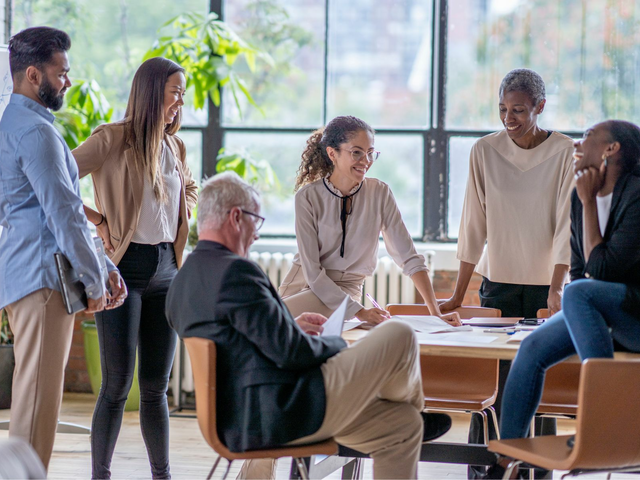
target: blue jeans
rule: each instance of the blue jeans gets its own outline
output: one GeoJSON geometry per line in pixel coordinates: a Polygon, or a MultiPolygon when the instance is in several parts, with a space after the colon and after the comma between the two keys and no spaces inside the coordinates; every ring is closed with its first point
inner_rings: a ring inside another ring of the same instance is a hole
{"type": "Polygon", "coordinates": [[[562,301],[562,309],[537,329],[523,341],[510,371],[503,396],[500,431],[502,439],[521,438],[526,437],[531,422],[541,398],[546,370],[552,366],[577,353],[583,361],[588,358],[612,358],[614,350],[613,339],[629,351],[640,352],[640,319],[621,309],[627,289],[625,284],[589,279],[580,279],[571,283],[566,287],[562,301]]]}

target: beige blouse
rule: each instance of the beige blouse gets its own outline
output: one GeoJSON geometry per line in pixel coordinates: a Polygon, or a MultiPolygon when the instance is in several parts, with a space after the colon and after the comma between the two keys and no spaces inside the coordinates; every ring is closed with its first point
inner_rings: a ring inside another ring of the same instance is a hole
{"type": "MultiPolygon", "coordinates": [[[[327,307],[335,310],[347,295],[327,276],[327,269],[368,276],[376,269],[379,238],[381,232],[389,254],[402,269],[405,275],[410,276],[418,272],[427,270],[424,257],[418,255],[389,186],[374,178],[365,178],[362,187],[352,198],[352,212],[347,218],[344,257],[339,256],[342,239],[342,228],[340,217],[342,206],[342,194],[325,178],[327,187],[322,179],[302,187],[295,196],[295,223],[298,251],[292,262],[302,266],[304,276],[310,288],[327,307]]],[[[347,318],[352,317],[364,306],[348,298],[347,318]]]]}
{"type": "Polygon", "coordinates": [[[471,149],[469,174],[461,221],[457,255],[459,260],[477,265],[477,272],[494,282],[533,285],[550,285],[555,264],[570,265],[570,194],[574,186],[572,162],[573,142],[569,137],[555,132],[535,149],[521,149],[509,137],[504,129],[479,139],[471,149]]]}

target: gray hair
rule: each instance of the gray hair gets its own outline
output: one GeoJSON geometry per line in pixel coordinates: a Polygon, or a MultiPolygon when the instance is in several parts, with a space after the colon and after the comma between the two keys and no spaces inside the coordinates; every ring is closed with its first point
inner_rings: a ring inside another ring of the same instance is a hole
{"type": "Polygon", "coordinates": [[[533,102],[535,107],[546,98],[545,84],[541,76],[533,70],[524,69],[515,69],[509,72],[503,79],[500,85],[499,93],[500,97],[509,92],[514,91],[519,91],[527,94],[533,102]]]}
{"type": "Polygon", "coordinates": [[[258,191],[242,179],[234,172],[229,171],[218,174],[206,180],[203,184],[199,195],[197,221],[198,234],[205,228],[217,229],[222,226],[229,211],[234,207],[239,207],[245,209],[254,209],[260,205],[260,196],[258,191]]]}

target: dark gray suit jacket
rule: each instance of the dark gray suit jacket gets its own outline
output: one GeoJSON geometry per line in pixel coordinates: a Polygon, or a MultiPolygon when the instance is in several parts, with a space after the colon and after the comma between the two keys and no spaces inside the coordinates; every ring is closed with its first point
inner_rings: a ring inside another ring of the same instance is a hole
{"type": "Polygon", "coordinates": [[[167,296],[167,318],[180,337],[200,337],[212,339],[217,345],[217,414],[218,436],[232,452],[274,447],[316,432],[323,422],[325,409],[325,391],[320,365],[347,345],[340,337],[312,337],[301,331],[267,277],[257,264],[235,254],[219,243],[200,240],[195,251],[191,253],[173,281],[167,296]]]}

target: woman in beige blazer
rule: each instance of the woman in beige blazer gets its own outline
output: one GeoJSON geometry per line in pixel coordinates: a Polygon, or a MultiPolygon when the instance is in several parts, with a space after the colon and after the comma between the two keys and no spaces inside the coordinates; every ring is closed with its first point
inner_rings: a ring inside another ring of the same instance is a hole
{"type": "Polygon", "coordinates": [[[110,464],[121,424],[124,407],[133,378],[137,349],[140,392],[140,423],[149,458],[153,478],[170,478],[169,457],[169,423],[166,393],[176,344],[176,335],[166,321],[164,307],[167,290],[181,263],[188,232],[188,220],[197,200],[197,189],[187,165],[184,143],[174,134],[179,130],[186,83],[183,68],[171,61],[161,57],[145,61],[135,74],[124,120],[98,127],[87,141],[73,152],[81,177],[92,174],[97,212],[85,207],[87,216],[96,226],[111,259],[118,266],[129,289],[129,296],[121,307],[96,314],[102,366],[102,385],[93,416],[91,441],[92,457],[92,478],[110,479],[110,464]]]}

